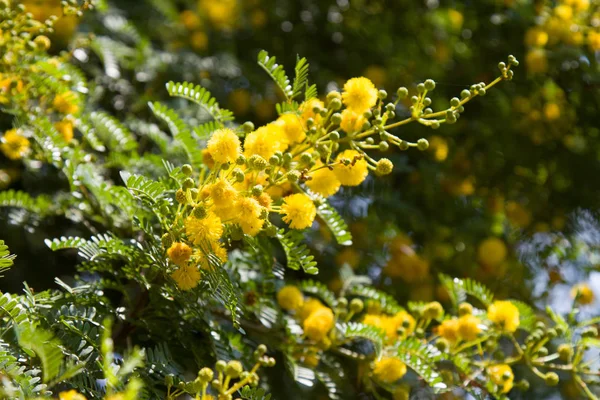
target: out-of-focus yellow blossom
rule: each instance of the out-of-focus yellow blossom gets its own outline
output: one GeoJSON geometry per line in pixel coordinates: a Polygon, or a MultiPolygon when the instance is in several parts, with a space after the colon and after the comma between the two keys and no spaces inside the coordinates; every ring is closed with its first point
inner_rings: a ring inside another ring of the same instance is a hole
{"type": "Polygon", "coordinates": [[[254,155],[258,155],[267,160],[278,151],[284,151],[287,147],[287,139],[280,125],[272,123],[259,128],[247,136],[244,143],[244,154],[248,157],[254,155]]]}
{"type": "Polygon", "coordinates": [[[311,313],[303,322],[303,327],[305,335],[310,339],[317,342],[323,340],[330,330],[333,328],[335,320],[332,310],[326,307],[321,307],[311,313]]]}
{"type": "Polygon", "coordinates": [[[249,112],[251,104],[251,95],[249,91],[244,89],[236,89],[231,92],[228,97],[228,101],[229,107],[235,114],[240,116],[245,115],[249,112]]]}
{"type": "Polygon", "coordinates": [[[507,254],[507,249],[505,243],[501,239],[494,237],[490,237],[481,242],[478,249],[478,259],[481,263],[491,267],[497,266],[503,262],[506,258],[507,254]]]}
{"type": "Polygon", "coordinates": [[[54,125],[56,129],[63,137],[66,142],[70,142],[73,138],[74,134],[73,126],[73,122],[72,121],[67,119],[67,120],[60,121],[55,123],[54,125]]]}
{"type": "Polygon", "coordinates": [[[277,297],[278,304],[285,310],[297,310],[301,308],[304,302],[304,299],[302,293],[296,286],[290,285],[286,285],[278,292],[277,297]]]}
{"type": "Polygon", "coordinates": [[[460,338],[464,340],[468,341],[476,339],[478,335],[481,331],[480,323],[481,323],[480,319],[472,315],[468,314],[469,315],[464,315],[458,318],[458,330],[460,338]]]}
{"type": "Polygon", "coordinates": [[[325,307],[321,301],[313,297],[311,297],[305,301],[300,309],[299,308],[298,316],[301,321],[303,321],[311,315],[315,310],[325,307]]]}
{"type": "Polygon", "coordinates": [[[191,34],[190,39],[190,43],[193,49],[200,51],[206,50],[208,46],[208,42],[209,42],[207,34],[201,31],[196,31],[191,34]]]}
{"type": "Polygon", "coordinates": [[[525,39],[525,43],[529,46],[534,47],[541,47],[545,46],[548,42],[549,37],[547,32],[543,29],[539,27],[535,27],[529,29],[526,33],[525,39]]]}
{"type": "Polygon", "coordinates": [[[586,305],[591,304],[594,300],[594,294],[591,288],[585,283],[581,283],[573,286],[571,290],[571,295],[578,303],[586,305]]]}
{"type": "Polygon", "coordinates": [[[452,343],[457,341],[459,338],[459,322],[457,318],[454,318],[443,321],[437,328],[437,333],[443,338],[447,340],[452,343]]]}
{"type": "Polygon", "coordinates": [[[514,375],[510,366],[505,364],[500,364],[486,368],[492,382],[497,385],[502,393],[507,393],[513,388],[514,375]]]}
{"type": "Polygon", "coordinates": [[[406,374],[407,370],[406,365],[401,361],[397,358],[393,357],[382,357],[381,359],[375,362],[375,366],[373,370],[373,374],[376,379],[381,382],[390,384],[395,382],[400,379],[406,374]]]}
{"type": "Polygon", "coordinates": [[[221,0],[217,1],[213,0],[199,0],[199,8],[214,26],[221,29],[229,29],[233,27],[237,24],[239,16],[238,15],[238,0],[221,0]]]}
{"type": "Polygon", "coordinates": [[[201,22],[199,16],[194,11],[190,10],[184,10],[184,11],[180,13],[180,19],[184,27],[189,30],[195,30],[197,29],[201,26],[201,22]]]}
{"type": "Polygon", "coordinates": [[[176,242],[171,245],[167,251],[168,257],[177,265],[181,266],[186,265],[192,254],[192,249],[186,243],[176,242]]]}
{"type": "Polygon", "coordinates": [[[429,146],[428,150],[433,153],[435,161],[442,162],[447,158],[449,150],[448,144],[446,140],[439,136],[434,136],[429,139],[429,146]]]}
{"type": "Polygon", "coordinates": [[[496,301],[488,307],[487,316],[490,321],[500,326],[503,331],[511,333],[516,331],[520,324],[518,308],[512,303],[508,301],[496,301]]]}
{"type": "Polygon", "coordinates": [[[66,91],[66,92],[56,95],[54,99],[52,104],[55,109],[60,113],[67,114],[74,114],[78,113],[79,109],[77,96],[74,92],[70,91],[66,91]]]}
{"type": "Polygon", "coordinates": [[[30,147],[30,143],[28,139],[20,134],[17,129],[11,129],[13,130],[6,131],[3,136],[0,140],[0,149],[4,155],[8,158],[12,160],[16,160],[21,158],[26,155],[29,151],[30,147]]]}
{"type": "Polygon", "coordinates": [[[342,110],[341,117],[342,117],[340,125],[341,129],[348,133],[353,133],[360,130],[365,122],[365,119],[362,113],[358,113],[353,111],[349,109],[342,110]]]}
{"type": "Polygon", "coordinates": [[[530,73],[535,74],[540,74],[545,73],[548,69],[548,62],[546,54],[543,49],[533,49],[528,51],[525,58],[527,68],[530,73]]]}
{"type": "Polygon", "coordinates": [[[68,391],[64,391],[59,393],[59,400],[87,400],[85,396],[79,393],[75,390],[70,390],[68,391]]]}

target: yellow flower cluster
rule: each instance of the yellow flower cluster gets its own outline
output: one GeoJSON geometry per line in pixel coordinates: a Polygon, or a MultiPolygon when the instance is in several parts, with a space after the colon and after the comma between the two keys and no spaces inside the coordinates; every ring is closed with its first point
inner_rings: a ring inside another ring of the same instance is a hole
{"type": "Polygon", "coordinates": [[[385,334],[388,342],[392,343],[399,338],[405,337],[409,335],[414,331],[416,323],[415,319],[405,311],[400,311],[394,315],[374,314],[369,313],[365,315],[362,322],[367,325],[374,326],[381,329],[385,334]]]}
{"type": "Polygon", "coordinates": [[[29,152],[30,148],[30,144],[29,140],[25,137],[16,129],[11,129],[13,130],[6,131],[0,140],[0,151],[8,158],[12,160],[17,160],[23,157],[29,152]]]}
{"type": "Polygon", "coordinates": [[[584,305],[591,304],[594,300],[594,293],[588,284],[581,283],[574,286],[571,290],[571,296],[579,303],[584,305]]]}
{"type": "Polygon", "coordinates": [[[520,316],[518,308],[514,304],[509,301],[496,301],[490,305],[487,311],[487,316],[489,320],[500,327],[502,331],[511,333],[516,331],[520,323],[520,316]]]}
{"type": "Polygon", "coordinates": [[[498,386],[501,393],[507,393],[511,390],[513,386],[514,376],[513,372],[510,366],[505,364],[499,364],[487,368],[487,372],[491,380],[494,384],[498,386]]]}
{"type": "Polygon", "coordinates": [[[390,242],[390,250],[391,256],[384,268],[383,273],[394,278],[400,278],[410,283],[421,281],[425,280],[429,275],[429,262],[417,254],[414,249],[412,241],[407,237],[403,235],[399,235],[390,242]]]}
{"type": "Polygon", "coordinates": [[[454,343],[460,340],[470,341],[476,339],[479,334],[482,331],[481,326],[481,320],[475,316],[470,314],[466,314],[458,318],[453,318],[445,320],[437,327],[437,334],[451,343],[454,343]]]}
{"type": "Polygon", "coordinates": [[[315,342],[321,342],[325,340],[329,332],[333,327],[335,323],[335,317],[333,311],[316,298],[310,298],[305,301],[304,297],[299,289],[292,285],[286,285],[277,293],[277,300],[279,305],[286,310],[295,312],[295,315],[302,324],[305,336],[309,339],[315,342]]]}
{"type": "Polygon", "coordinates": [[[407,371],[407,367],[402,361],[397,358],[393,357],[382,357],[380,360],[376,361],[373,370],[374,378],[383,383],[390,384],[395,382],[400,379],[405,375],[407,371]]]}

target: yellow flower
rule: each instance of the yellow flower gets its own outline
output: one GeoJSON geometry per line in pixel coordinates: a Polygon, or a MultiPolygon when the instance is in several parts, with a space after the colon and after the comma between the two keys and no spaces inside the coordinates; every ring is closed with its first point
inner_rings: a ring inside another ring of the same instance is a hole
{"type": "Polygon", "coordinates": [[[361,130],[364,123],[365,119],[362,113],[355,112],[350,109],[346,109],[342,111],[341,116],[342,117],[340,125],[341,129],[348,133],[353,133],[361,130]]]}
{"type": "Polygon", "coordinates": [[[208,258],[208,254],[213,254],[219,259],[221,263],[227,262],[228,258],[227,251],[222,243],[218,242],[210,242],[208,246],[207,246],[201,250],[196,252],[196,257],[198,262],[201,269],[208,270],[212,270],[213,268],[208,258]]]}
{"type": "Polygon", "coordinates": [[[79,106],[76,104],[78,99],[76,94],[72,91],[68,91],[57,95],[56,96],[53,101],[53,106],[59,113],[68,114],[76,114],[79,110],[79,106]]]}
{"type": "Polygon", "coordinates": [[[501,239],[494,237],[490,237],[481,242],[478,249],[478,258],[481,263],[487,266],[493,267],[497,266],[503,262],[506,258],[507,254],[507,249],[505,243],[501,239]]]}
{"type": "Polygon", "coordinates": [[[174,242],[167,251],[167,255],[175,264],[181,266],[187,264],[188,261],[192,254],[192,250],[187,244],[179,242],[174,242]]]}
{"type": "Polygon", "coordinates": [[[548,33],[544,30],[538,27],[534,27],[529,29],[526,33],[525,37],[525,41],[528,46],[535,47],[542,47],[546,45],[548,41],[549,37],[548,33]]]}
{"type": "Polygon", "coordinates": [[[337,155],[336,161],[337,162],[334,167],[334,173],[342,185],[349,186],[358,186],[365,180],[368,174],[368,169],[367,162],[356,150],[346,150],[337,155]]]}
{"type": "Polygon", "coordinates": [[[492,382],[499,386],[500,392],[504,393],[508,393],[513,387],[514,375],[510,366],[505,364],[499,364],[487,368],[487,371],[492,382]]]}
{"type": "Polygon", "coordinates": [[[453,318],[444,321],[438,326],[437,331],[438,335],[450,342],[456,342],[459,338],[459,322],[457,318],[453,318]]]}
{"type": "Polygon", "coordinates": [[[305,335],[310,339],[317,342],[324,339],[329,331],[333,328],[335,320],[332,310],[327,307],[321,307],[311,313],[303,322],[303,327],[305,335]]]}
{"type": "Polygon", "coordinates": [[[0,149],[4,154],[8,158],[12,160],[16,160],[21,158],[28,153],[30,148],[30,144],[29,140],[25,137],[19,134],[17,130],[13,129],[12,130],[6,131],[4,135],[1,139],[0,149]]]}
{"type": "Polygon", "coordinates": [[[242,197],[238,202],[236,207],[237,209],[237,220],[245,234],[255,236],[263,227],[265,220],[260,218],[263,207],[258,202],[256,199],[248,197],[242,197]]]}
{"type": "Polygon", "coordinates": [[[399,311],[401,312],[396,313],[392,318],[397,325],[396,332],[399,328],[403,328],[405,332],[405,335],[409,335],[414,331],[416,324],[415,319],[408,312],[404,311],[399,311]]]}
{"type": "Polygon", "coordinates": [[[73,125],[72,121],[68,120],[65,120],[57,122],[54,125],[56,129],[63,137],[66,142],[70,142],[74,136],[73,131],[73,125]]]}
{"type": "Polygon", "coordinates": [[[573,10],[570,6],[566,5],[558,5],[554,10],[555,15],[559,17],[561,19],[565,21],[571,20],[573,16],[573,10]]]}
{"type": "Polygon", "coordinates": [[[241,144],[239,139],[233,130],[225,128],[217,130],[212,134],[207,144],[207,149],[214,161],[218,163],[234,163],[241,153],[241,144]]]}
{"type": "Polygon", "coordinates": [[[322,162],[318,161],[315,166],[316,170],[308,174],[310,179],[306,181],[306,184],[312,191],[325,197],[329,197],[337,193],[341,185],[334,172],[327,167],[323,166],[322,162]]]}
{"type": "Polygon", "coordinates": [[[68,391],[60,392],[59,395],[59,400],[87,400],[85,396],[79,393],[75,390],[69,390],[71,391],[66,392],[68,391]]]}
{"type": "Polygon", "coordinates": [[[306,138],[306,134],[300,118],[300,117],[294,114],[287,113],[280,116],[276,122],[281,126],[286,137],[287,143],[300,143],[306,138]]]}
{"type": "Polygon", "coordinates": [[[586,305],[592,303],[594,300],[594,294],[592,290],[586,283],[581,283],[574,286],[571,290],[571,297],[575,298],[578,303],[586,305]]]}
{"type": "Polygon", "coordinates": [[[449,147],[447,141],[443,138],[439,136],[434,136],[429,139],[429,150],[433,153],[435,161],[442,162],[448,157],[449,147]]]}
{"type": "Polygon", "coordinates": [[[488,319],[501,327],[501,329],[507,332],[515,332],[520,324],[519,315],[519,311],[517,307],[509,301],[496,301],[488,307],[487,313],[488,319]]]}
{"type": "Polygon", "coordinates": [[[359,77],[350,79],[345,83],[342,95],[342,99],[347,108],[359,113],[363,113],[375,105],[377,101],[377,90],[372,82],[368,79],[364,77],[359,77]]]}
{"type": "Polygon", "coordinates": [[[302,306],[299,310],[298,315],[299,319],[302,321],[306,320],[313,312],[321,308],[326,308],[321,301],[311,296],[309,299],[304,302],[302,306]]]}
{"type": "Polygon", "coordinates": [[[521,228],[526,228],[531,222],[531,215],[529,211],[525,209],[522,205],[518,203],[513,201],[509,201],[506,205],[506,215],[510,222],[514,225],[521,228]]]}
{"type": "Polygon", "coordinates": [[[207,191],[213,202],[215,208],[218,209],[228,208],[234,206],[236,200],[238,196],[238,192],[226,179],[220,178],[214,183],[207,187],[207,191]]]}
{"type": "Polygon", "coordinates": [[[587,36],[587,40],[588,46],[590,50],[595,52],[600,50],[600,32],[589,32],[587,36]]]}
{"type": "Polygon", "coordinates": [[[463,339],[468,341],[476,339],[478,335],[481,331],[479,318],[469,314],[461,316],[458,320],[458,326],[459,336],[463,339]]]}
{"type": "Polygon", "coordinates": [[[554,103],[547,103],[544,107],[543,113],[547,120],[551,121],[555,120],[559,118],[561,114],[560,106],[558,104],[554,103]]]}
{"type": "Polygon", "coordinates": [[[540,74],[546,72],[548,68],[548,62],[546,54],[544,50],[540,49],[533,49],[528,51],[525,58],[527,67],[529,71],[534,74],[540,74]]]}
{"type": "Polygon", "coordinates": [[[237,17],[238,4],[237,0],[221,0],[217,1],[211,0],[199,0],[199,7],[205,14],[212,24],[221,29],[227,29],[232,27],[237,23],[238,15],[237,17]]]}
{"type": "Polygon", "coordinates": [[[300,108],[302,121],[306,122],[310,117],[318,124],[321,118],[320,115],[314,112],[314,108],[324,109],[324,103],[317,98],[313,98],[301,104],[300,108]]]}
{"type": "Polygon", "coordinates": [[[171,274],[171,276],[181,290],[189,290],[197,286],[200,279],[201,275],[197,267],[189,265],[180,266],[176,271],[171,274]]]}
{"type": "Polygon", "coordinates": [[[190,43],[192,47],[196,50],[204,50],[207,48],[208,44],[208,37],[205,32],[200,31],[196,31],[191,34],[190,39],[190,43]]]}
{"type": "Polygon", "coordinates": [[[198,219],[192,216],[187,217],[185,221],[185,227],[187,236],[194,244],[199,245],[206,241],[218,241],[223,233],[223,229],[220,218],[210,211],[204,219],[198,219]]]}
{"type": "Polygon", "coordinates": [[[373,370],[374,377],[381,382],[390,384],[395,382],[400,379],[406,374],[407,370],[406,365],[401,361],[397,358],[391,357],[384,357],[379,360],[375,362],[375,366],[373,370]]]}
{"type": "Polygon", "coordinates": [[[297,193],[285,197],[281,206],[281,214],[283,214],[283,221],[287,223],[292,229],[304,229],[310,227],[312,224],[316,215],[316,208],[312,200],[306,194],[297,193]]]}
{"type": "Polygon", "coordinates": [[[185,28],[189,30],[194,30],[199,28],[201,24],[201,22],[197,14],[191,10],[186,10],[180,13],[180,20],[185,28]]]}
{"type": "Polygon", "coordinates": [[[285,310],[297,310],[301,308],[303,304],[304,300],[302,293],[296,286],[290,285],[286,285],[278,292],[277,297],[278,304],[285,310]]]}
{"type": "Polygon", "coordinates": [[[254,155],[258,155],[267,160],[278,151],[284,151],[287,147],[287,139],[280,125],[272,123],[259,128],[255,131],[250,133],[246,138],[244,144],[244,153],[248,158],[254,155]]]}

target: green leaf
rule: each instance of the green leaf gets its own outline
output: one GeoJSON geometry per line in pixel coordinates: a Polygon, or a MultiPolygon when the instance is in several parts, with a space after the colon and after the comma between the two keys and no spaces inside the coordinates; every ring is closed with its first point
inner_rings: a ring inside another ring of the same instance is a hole
{"type": "Polygon", "coordinates": [[[283,93],[287,101],[291,100],[294,94],[293,90],[290,84],[290,81],[285,72],[283,66],[276,64],[276,57],[270,57],[267,51],[261,50],[258,55],[258,64],[267,72],[283,93]]]}
{"type": "Polygon", "coordinates": [[[349,322],[342,325],[340,331],[345,339],[352,339],[359,338],[369,340],[374,346],[376,357],[379,358],[381,354],[385,337],[385,333],[378,327],[356,322],[349,322]]]}
{"type": "Polygon", "coordinates": [[[302,243],[303,237],[301,233],[293,230],[287,232],[283,229],[280,229],[276,236],[282,246],[287,258],[287,266],[293,270],[297,270],[301,269],[308,274],[314,275],[318,273],[317,264],[306,245],[302,243]]]}
{"type": "Polygon", "coordinates": [[[18,327],[17,332],[19,344],[23,349],[35,353],[40,360],[42,365],[43,377],[43,381],[47,382],[58,375],[64,356],[60,348],[60,341],[54,337],[52,333],[29,324],[23,324],[18,327]]]}
{"type": "Polygon", "coordinates": [[[437,370],[435,362],[442,360],[442,354],[437,348],[432,345],[425,343],[414,337],[397,341],[397,356],[408,366],[412,369],[437,392],[446,389],[447,387],[437,370]]]}
{"type": "Polygon", "coordinates": [[[223,123],[234,119],[233,113],[229,110],[220,108],[218,103],[208,90],[200,86],[188,82],[176,83],[171,81],[166,84],[167,90],[171,96],[181,97],[192,101],[204,108],[214,119],[222,124],[223,123]]]}
{"type": "Polygon", "coordinates": [[[158,102],[149,103],[149,106],[154,114],[156,116],[167,124],[174,138],[183,148],[191,165],[197,167],[202,165],[202,153],[198,142],[192,135],[187,125],[179,116],[175,111],[165,106],[158,102]]]}
{"type": "Polygon", "coordinates": [[[293,84],[292,93],[291,98],[295,98],[301,95],[304,88],[308,86],[308,78],[309,64],[305,57],[297,59],[295,70],[295,78],[293,84]]]}
{"type": "Polygon", "coordinates": [[[28,193],[11,189],[0,192],[0,207],[12,207],[21,208],[33,213],[46,214],[51,204],[49,198],[45,196],[39,196],[35,198],[31,197],[28,193]]]}
{"type": "Polygon", "coordinates": [[[241,398],[247,400],[271,400],[271,394],[267,394],[263,388],[257,387],[244,386],[240,391],[241,398]]]}
{"type": "Polygon", "coordinates": [[[90,115],[90,120],[95,130],[95,132],[107,146],[109,149],[120,152],[127,152],[137,150],[137,142],[135,136],[115,118],[103,112],[92,112],[90,115]]]}
{"type": "Polygon", "coordinates": [[[2,273],[6,271],[12,267],[14,263],[13,261],[16,257],[16,255],[11,255],[9,251],[8,247],[3,240],[0,240],[0,273],[2,273]]]}
{"type": "Polygon", "coordinates": [[[471,296],[478,300],[487,308],[493,301],[493,293],[486,287],[482,284],[468,278],[464,279],[453,278],[440,274],[440,280],[448,291],[453,302],[457,305],[461,302],[465,301],[467,295],[471,296]]]}
{"type": "Polygon", "coordinates": [[[556,325],[556,327],[560,327],[565,333],[569,330],[569,326],[566,320],[560,315],[555,312],[554,311],[550,306],[546,306],[546,311],[547,313],[554,322],[556,325]]]}
{"type": "Polygon", "coordinates": [[[386,293],[369,286],[361,286],[358,285],[349,287],[347,294],[349,296],[355,296],[362,297],[369,300],[377,302],[385,313],[392,315],[405,310],[404,308],[400,306],[394,298],[386,293]]]}
{"type": "Polygon", "coordinates": [[[345,246],[349,246],[352,245],[352,236],[346,223],[342,217],[338,213],[325,199],[320,196],[310,192],[308,193],[317,206],[317,214],[320,218],[328,226],[335,238],[338,244],[345,246]]]}
{"type": "Polygon", "coordinates": [[[336,298],[334,294],[328,289],[326,285],[321,282],[316,281],[312,280],[301,281],[298,285],[299,289],[304,292],[315,296],[322,300],[329,308],[334,308],[336,304],[336,298]]]}
{"type": "Polygon", "coordinates": [[[213,132],[220,128],[221,128],[221,126],[218,122],[214,121],[209,121],[209,122],[202,124],[198,126],[194,127],[194,132],[198,138],[202,140],[206,140],[210,137],[213,132]]]}
{"type": "Polygon", "coordinates": [[[165,193],[166,189],[162,183],[151,180],[141,175],[131,174],[126,171],[120,171],[120,174],[126,186],[135,197],[142,197],[149,200],[154,203],[165,193]]]}
{"type": "Polygon", "coordinates": [[[518,308],[519,312],[519,317],[520,321],[519,328],[524,330],[529,331],[533,330],[536,320],[536,314],[534,310],[530,306],[523,302],[515,300],[510,300],[510,302],[518,308]]]}
{"type": "Polygon", "coordinates": [[[204,272],[204,276],[208,282],[211,290],[211,295],[215,296],[219,302],[225,306],[230,311],[232,321],[235,327],[239,329],[239,316],[243,313],[240,307],[241,301],[241,294],[239,289],[232,281],[229,275],[223,266],[220,259],[213,253],[209,253],[207,257],[211,268],[210,268],[204,272]]]}
{"type": "Polygon", "coordinates": [[[316,98],[318,94],[316,84],[312,84],[312,85],[306,87],[305,96],[305,101],[310,100],[308,99],[316,98]]]}

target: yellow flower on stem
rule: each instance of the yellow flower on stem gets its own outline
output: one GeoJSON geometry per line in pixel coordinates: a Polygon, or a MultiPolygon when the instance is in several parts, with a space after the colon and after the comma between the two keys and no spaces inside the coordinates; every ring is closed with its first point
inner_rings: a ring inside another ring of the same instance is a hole
{"type": "Polygon", "coordinates": [[[248,197],[242,197],[237,203],[236,207],[237,211],[237,220],[244,233],[248,235],[254,236],[260,232],[264,224],[265,220],[260,218],[263,208],[256,199],[248,197]]]}
{"type": "Polygon", "coordinates": [[[71,91],[66,91],[66,92],[56,95],[53,101],[53,106],[59,113],[68,114],[76,114],[79,110],[77,95],[71,91]]]}
{"type": "Polygon", "coordinates": [[[294,114],[287,113],[280,116],[276,122],[278,124],[281,126],[286,137],[288,143],[292,144],[302,142],[306,138],[306,134],[300,118],[300,117],[294,114]]]}
{"type": "Polygon", "coordinates": [[[70,142],[72,139],[74,135],[73,126],[73,122],[67,119],[67,120],[60,121],[55,123],[54,125],[56,129],[62,136],[66,142],[70,142]]]}
{"type": "Polygon", "coordinates": [[[311,297],[303,303],[302,307],[299,309],[298,314],[299,319],[302,321],[306,320],[313,312],[321,308],[326,308],[323,303],[319,300],[313,297],[311,297]]]}
{"type": "Polygon", "coordinates": [[[197,267],[189,265],[180,266],[176,271],[171,274],[171,276],[176,283],[179,288],[184,291],[189,290],[197,286],[200,279],[201,275],[197,267]]]}
{"type": "Polygon", "coordinates": [[[342,117],[340,125],[341,129],[348,133],[353,133],[361,130],[364,123],[365,119],[362,113],[355,112],[350,109],[346,109],[342,111],[341,116],[342,117]]]}
{"type": "Polygon", "coordinates": [[[375,362],[375,366],[373,370],[374,377],[381,382],[390,384],[395,382],[400,379],[406,374],[407,370],[406,365],[402,361],[397,358],[393,357],[384,357],[379,360],[375,362]]]}
{"type": "Polygon", "coordinates": [[[358,186],[365,180],[368,174],[368,167],[367,162],[357,150],[346,150],[337,155],[336,161],[337,162],[334,167],[334,173],[342,185],[349,186],[358,186]]]}
{"type": "Polygon", "coordinates": [[[292,229],[304,229],[310,227],[312,224],[316,215],[316,208],[311,198],[304,194],[298,193],[285,197],[281,206],[281,214],[283,214],[283,221],[287,223],[292,229]]]}
{"type": "Polygon", "coordinates": [[[519,310],[514,304],[509,301],[496,301],[488,307],[487,314],[489,320],[500,326],[503,331],[512,333],[516,331],[520,324],[519,315],[519,310]]]}
{"type": "Polygon", "coordinates": [[[225,128],[217,130],[213,133],[207,143],[207,149],[213,160],[218,163],[234,163],[241,154],[241,144],[239,139],[233,130],[225,128]]]}
{"type": "Polygon", "coordinates": [[[214,183],[208,186],[207,190],[208,194],[213,201],[214,207],[218,209],[228,208],[233,206],[238,196],[238,192],[226,179],[220,178],[214,183]]]}
{"type": "Polygon", "coordinates": [[[300,108],[301,114],[301,118],[305,123],[311,117],[314,121],[317,125],[321,119],[320,115],[314,111],[315,108],[322,109],[324,108],[324,103],[320,100],[316,98],[312,98],[301,104],[300,108]]]}
{"type": "Polygon", "coordinates": [[[284,151],[287,147],[287,139],[280,125],[274,123],[261,127],[247,135],[244,144],[244,155],[249,158],[254,155],[258,155],[267,160],[278,151],[284,151]]]}
{"type": "Polygon", "coordinates": [[[327,307],[323,307],[314,311],[304,320],[303,327],[305,335],[310,339],[317,342],[322,341],[333,327],[335,321],[333,311],[327,307]]]}
{"type": "Polygon", "coordinates": [[[277,297],[278,304],[285,310],[297,310],[301,308],[304,302],[303,294],[296,286],[290,285],[286,285],[278,292],[277,297]]]}
{"type": "Polygon", "coordinates": [[[363,113],[375,105],[377,101],[377,90],[372,82],[368,79],[364,77],[356,77],[348,80],[343,87],[342,99],[345,106],[353,111],[359,113],[363,113]]]}
{"type": "Polygon", "coordinates": [[[318,161],[315,166],[316,170],[309,173],[310,179],[306,181],[306,184],[312,191],[325,197],[329,197],[337,193],[341,185],[335,173],[327,167],[323,166],[322,162],[318,161]]]}
{"type": "Polygon", "coordinates": [[[480,324],[481,323],[480,319],[474,316],[469,314],[470,315],[464,315],[458,319],[458,326],[459,336],[466,341],[470,341],[476,339],[478,335],[481,331],[480,324]]]}
{"type": "Polygon", "coordinates": [[[59,400],[87,400],[85,396],[79,393],[75,390],[70,390],[68,391],[64,391],[59,393],[59,400]]]}
{"type": "Polygon", "coordinates": [[[206,241],[218,241],[223,233],[223,229],[221,219],[211,212],[209,212],[204,219],[200,219],[190,216],[186,218],[185,223],[186,234],[188,237],[194,244],[199,245],[206,241]]]}
{"type": "Polygon", "coordinates": [[[513,372],[510,366],[505,364],[499,364],[487,368],[487,371],[491,380],[494,384],[498,385],[501,393],[507,393],[511,390],[513,386],[514,376],[513,372]]]}
{"type": "Polygon", "coordinates": [[[12,160],[16,160],[21,158],[28,153],[30,148],[30,144],[29,140],[25,137],[19,134],[17,130],[13,129],[12,130],[6,131],[3,137],[1,138],[0,149],[4,155],[8,158],[12,160]]]}
{"type": "Polygon", "coordinates": [[[168,257],[178,266],[186,265],[192,254],[192,250],[186,243],[176,242],[171,245],[167,252],[168,257]]]}
{"type": "Polygon", "coordinates": [[[453,318],[444,321],[437,327],[437,331],[438,335],[450,342],[456,342],[459,338],[459,322],[457,318],[453,318]]]}
{"type": "Polygon", "coordinates": [[[586,305],[591,304],[594,300],[594,294],[592,290],[586,283],[581,283],[574,286],[571,290],[571,295],[578,303],[586,305]]]}

